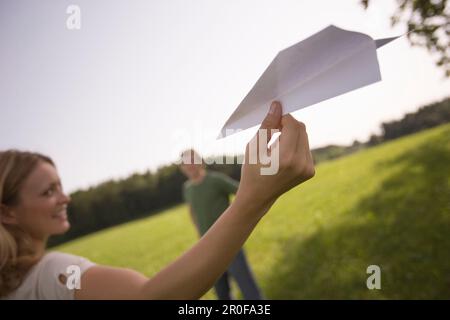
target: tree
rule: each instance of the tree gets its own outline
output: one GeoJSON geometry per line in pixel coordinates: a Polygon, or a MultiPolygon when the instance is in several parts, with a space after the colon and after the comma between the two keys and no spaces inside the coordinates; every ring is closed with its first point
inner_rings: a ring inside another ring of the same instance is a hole
{"type": "MultiPolygon", "coordinates": [[[[450,78],[450,9],[447,5],[447,0],[397,0],[398,5],[398,9],[391,17],[391,21],[392,27],[398,23],[406,23],[408,32],[407,36],[411,45],[426,47],[428,51],[437,56],[436,65],[443,68],[446,76],[450,78]]],[[[370,0],[360,0],[365,9],[369,7],[370,0]]]]}

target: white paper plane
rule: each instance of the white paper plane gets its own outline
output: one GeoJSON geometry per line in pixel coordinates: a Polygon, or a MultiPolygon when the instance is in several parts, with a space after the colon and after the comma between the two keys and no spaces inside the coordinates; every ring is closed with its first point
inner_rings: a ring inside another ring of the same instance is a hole
{"type": "Polygon", "coordinates": [[[283,114],[292,112],[376,82],[380,81],[381,77],[376,50],[401,36],[374,40],[366,34],[341,29],[335,26],[331,25],[326,28],[298,43],[279,52],[237,108],[228,119],[219,134],[218,139],[254,126],[260,124],[266,115],[272,101],[276,100],[280,101],[283,107],[283,114]]]}

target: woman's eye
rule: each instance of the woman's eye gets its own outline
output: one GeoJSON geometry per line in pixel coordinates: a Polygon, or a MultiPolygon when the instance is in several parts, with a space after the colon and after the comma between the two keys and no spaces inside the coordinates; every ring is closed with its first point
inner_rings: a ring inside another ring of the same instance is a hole
{"type": "Polygon", "coordinates": [[[54,191],[52,187],[51,189],[49,189],[43,194],[46,196],[51,196],[52,195],[54,191]]]}
{"type": "Polygon", "coordinates": [[[43,193],[44,196],[51,196],[55,194],[55,192],[59,191],[62,192],[62,186],[60,185],[54,185],[52,186],[43,193]]]}

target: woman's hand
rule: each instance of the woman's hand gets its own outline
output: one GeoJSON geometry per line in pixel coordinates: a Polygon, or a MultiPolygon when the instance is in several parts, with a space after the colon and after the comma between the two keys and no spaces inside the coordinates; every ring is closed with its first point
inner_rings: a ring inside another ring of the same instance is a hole
{"type": "Polygon", "coordinates": [[[269,111],[260,128],[254,138],[247,144],[245,156],[245,161],[242,167],[240,186],[236,196],[236,200],[249,205],[255,206],[266,212],[279,196],[299,184],[313,177],[315,173],[314,165],[311,153],[309,147],[308,138],[304,124],[296,120],[289,114],[282,116],[282,105],[278,102],[273,102],[269,111]],[[271,138],[271,130],[276,129],[281,130],[281,134],[269,149],[268,144],[271,138]],[[270,166],[278,170],[271,170],[272,172],[264,174],[264,168],[267,167],[267,159],[271,160],[270,166]],[[262,158],[267,154],[266,161],[262,158]]]}

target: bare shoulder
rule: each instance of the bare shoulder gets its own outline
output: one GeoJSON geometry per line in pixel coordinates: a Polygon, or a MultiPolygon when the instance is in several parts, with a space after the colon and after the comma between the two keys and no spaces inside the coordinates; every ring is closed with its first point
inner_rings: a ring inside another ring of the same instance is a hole
{"type": "Polygon", "coordinates": [[[140,273],[131,269],[114,267],[101,265],[95,265],[87,270],[81,277],[81,288],[75,292],[75,299],[137,299],[141,298],[141,292],[143,287],[148,280],[148,278],[140,273]]]}

